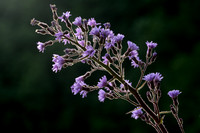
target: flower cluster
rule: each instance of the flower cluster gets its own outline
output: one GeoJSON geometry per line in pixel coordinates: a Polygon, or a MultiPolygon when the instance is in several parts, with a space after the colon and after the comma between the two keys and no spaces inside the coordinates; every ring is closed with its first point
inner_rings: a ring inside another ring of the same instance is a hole
{"type": "MultiPolygon", "coordinates": [[[[43,54],[47,46],[53,46],[56,42],[62,43],[67,47],[64,51],[64,55],[53,54],[52,62],[54,63],[52,69],[53,72],[57,72],[66,67],[71,66],[77,63],[84,63],[91,66],[91,70],[76,78],[74,83],[71,87],[71,90],[74,95],[80,94],[83,98],[87,97],[88,93],[94,91],[98,91],[98,101],[103,102],[107,99],[111,100],[116,99],[122,99],[137,107],[130,113],[132,113],[131,117],[135,119],[141,118],[143,120],[148,124],[152,125],[157,131],[167,132],[167,130],[162,122],[163,118],[160,113],[158,104],[161,94],[160,84],[163,77],[159,72],[153,73],[145,74],[147,67],[153,63],[157,59],[157,54],[154,49],[156,48],[158,44],[152,41],[150,42],[146,42],[147,49],[146,54],[146,60],[142,61],[139,57],[139,46],[131,41],[123,42],[125,36],[119,33],[115,34],[111,29],[111,24],[107,22],[103,24],[99,23],[93,18],[85,19],[81,17],[76,17],[74,21],[70,20],[71,13],[68,11],[64,12],[61,16],[58,16],[56,5],[49,5],[53,14],[53,19],[50,25],[35,19],[30,20],[32,25],[36,25],[40,27],[36,32],[43,35],[47,34],[53,37],[53,39],[46,42],[37,42],[37,49],[43,54]],[[139,68],[141,74],[136,86],[133,86],[131,82],[125,79],[125,68],[123,64],[125,60],[129,60],[134,68],[139,68]],[[94,85],[90,85],[86,83],[86,79],[90,77],[92,73],[98,70],[108,72],[109,76],[105,75],[99,79],[99,82],[94,85]],[[139,90],[143,88],[146,83],[150,90],[146,92],[148,101],[153,104],[154,110],[153,110],[147,105],[139,94],[139,90]],[[66,24],[66,28],[64,28],[60,25],[60,21],[66,24]],[[126,44],[128,49],[122,50],[125,47],[126,44]]],[[[172,90],[168,94],[174,101],[174,104],[170,107],[175,117],[178,118],[178,101],[177,97],[181,92],[178,90],[172,90]]]]}

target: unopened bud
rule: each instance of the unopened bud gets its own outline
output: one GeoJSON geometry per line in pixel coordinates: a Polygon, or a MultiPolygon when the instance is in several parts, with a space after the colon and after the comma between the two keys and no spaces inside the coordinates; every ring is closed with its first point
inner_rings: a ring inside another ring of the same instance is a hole
{"type": "Polygon", "coordinates": [[[34,17],[33,19],[32,19],[30,24],[33,26],[38,25],[39,21],[37,19],[36,21],[34,17]]]}
{"type": "Polygon", "coordinates": [[[57,10],[56,5],[54,4],[52,5],[51,3],[50,6],[51,10],[57,10]]]}
{"type": "Polygon", "coordinates": [[[104,24],[105,29],[110,29],[111,26],[109,22],[105,23],[104,24]]]}
{"type": "Polygon", "coordinates": [[[151,63],[155,62],[155,61],[157,57],[157,53],[155,52],[154,52],[152,57],[150,61],[151,63]]]}

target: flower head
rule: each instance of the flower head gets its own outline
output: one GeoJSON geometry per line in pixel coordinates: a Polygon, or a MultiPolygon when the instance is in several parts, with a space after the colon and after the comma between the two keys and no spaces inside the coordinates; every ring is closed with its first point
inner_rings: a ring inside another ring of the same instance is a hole
{"type": "Polygon", "coordinates": [[[127,41],[129,49],[132,50],[138,50],[139,48],[136,44],[130,41],[127,41]]]}
{"type": "Polygon", "coordinates": [[[62,69],[62,67],[65,62],[64,58],[56,54],[54,54],[53,57],[52,61],[54,62],[52,70],[57,73],[57,71],[62,69]]]}
{"type": "Polygon", "coordinates": [[[63,34],[62,32],[59,32],[55,34],[56,38],[56,40],[58,40],[60,42],[62,40],[63,34]]]}
{"type": "Polygon", "coordinates": [[[107,36],[108,38],[109,33],[110,35],[110,31],[111,30],[107,29],[102,28],[100,34],[101,37],[105,39],[107,36]]]}
{"type": "Polygon", "coordinates": [[[92,18],[88,20],[88,24],[89,26],[94,27],[100,24],[101,23],[96,23],[96,20],[93,18],[92,18]]]}
{"type": "MultiPolygon", "coordinates": [[[[132,82],[128,81],[130,80],[125,80],[126,83],[130,86],[132,86],[132,82]]],[[[124,84],[120,84],[120,88],[124,88],[124,84]]]]}
{"type": "Polygon", "coordinates": [[[99,88],[102,88],[107,86],[108,85],[107,81],[107,77],[104,75],[100,80],[97,85],[99,88]]]}
{"type": "Polygon", "coordinates": [[[169,91],[168,94],[170,97],[174,99],[174,98],[178,97],[178,95],[182,93],[183,92],[181,92],[178,90],[171,90],[173,91],[169,91]]]}
{"type": "Polygon", "coordinates": [[[117,36],[115,36],[115,40],[117,43],[121,43],[122,39],[123,41],[124,35],[120,34],[117,34],[117,36]]]}
{"type": "MultiPolygon", "coordinates": [[[[65,45],[68,43],[69,45],[70,41],[66,39],[63,39],[64,46],[65,45]]],[[[70,33],[66,34],[64,36],[68,38],[70,38],[70,33]]]]}
{"type": "Polygon", "coordinates": [[[81,55],[84,57],[88,56],[89,57],[93,57],[96,51],[97,50],[93,50],[95,49],[90,45],[89,45],[87,46],[86,47],[86,51],[83,51],[85,52],[81,55]]]}
{"type": "Polygon", "coordinates": [[[82,90],[80,93],[81,96],[82,94],[82,98],[88,97],[87,96],[88,91],[82,90]]]}
{"type": "Polygon", "coordinates": [[[61,20],[61,22],[65,21],[64,22],[71,16],[70,11],[68,11],[64,13],[63,14],[61,17],[57,17],[61,20]]]}
{"type": "Polygon", "coordinates": [[[106,29],[110,29],[111,25],[108,21],[107,23],[105,23],[103,24],[105,28],[106,29]]]}
{"type": "Polygon", "coordinates": [[[100,36],[100,32],[101,26],[97,28],[97,27],[92,28],[92,29],[89,34],[92,35],[98,36],[99,37],[100,36]]]}
{"type": "Polygon", "coordinates": [[[131,51],[129,54],[129,58],[130,60],[134,58],[134,57],[137,58],[138,56],[138,52],[135,50],[131,51]]]}
{"type": "Polygon", "coordinates": [[[81,90],[82,91],[84,85],[87,85],[82,81],[80,82],[76,82],[71,86],[71,90],[74,95],[78,94],[81,90]]]}
{"type": "Polygon", "coordinates": [[[80,40],[82,41],[78,41],[79,44],[84,47],[85,45],[85,40],[80,40]]]}
{"type": "Polygon", "coordinates": [[[147,40],[146,44],[148,47],[149,48],[155,48],[157,45],[157,43],[152,42],[154,41],[148,42],[147,40]]]}
{"type": "Polygon", "coordinates": [[[36,44],[38,45],[37,48],[39,51],[40,52],[44,53],[45,47],[45,43],[39,42],[36,44]]]}
{"type": "Polygon", "coordinates": [[[132,113],[131,117],[135,119],[138,119],[143,113],[142,108],[140,107],[135,108],[132,112],[132,113]]]}
{"type": "Polygon", "coordinates": [[[161,81],[163,78],[161,74],[157,72],[156,73],[152,73],[148,74],[143,77],[143,80],[145,80],[149,82],[154,81],[152,80],[157,81],[161,81]]]}
{"type": "Polygon", "coordinates": [[[109,62],[109,61],[106,57],[106,55],[102,57],[103,61],[103,63],[107,65],[109,62]]]}
{"type": "Polygon", "coordinates": [[[80,17],[76,17],[74,22],[72,23],[77,26],[81,26],[82,24],[82,18],[80,17]]]}
{"type": "Polygon", "coordinates": [[[77,27],[79,28],[76,28],[76,33],[75,34],[78,39],[83,39],[83,33],[81,29],[82,28],[77,27]]]}
{"type": "Polygon", "coordinates": [[[141,61],[139,58],[139,57],[134,58],[137,60],[136,62],[133,60],[131,62],[131,66],[133,66],[135,68],[139,67],[139,64],[135,63],[138,61],[138,62],[142,62],[141,61]]]}
{"type": "Polygon", "coordinates": [[[98,93],[98,98],[100,102],[104,102],[104,101],[106,97],[106,92],[104,90],[100,89],[98,93]]]}

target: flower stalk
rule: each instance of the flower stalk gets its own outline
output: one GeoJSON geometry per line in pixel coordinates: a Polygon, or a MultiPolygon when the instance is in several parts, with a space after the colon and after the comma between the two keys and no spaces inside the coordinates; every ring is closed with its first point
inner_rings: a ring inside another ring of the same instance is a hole
{"type": "Polygon", "coordinates": [[[48,34],[56,38],[45,43],[39,42],[37,43],[37,47],[40,52],[44,53],[47,46],[52,46],[55,42],[64,43],[65,46],[71,44],[76,48],[68,48],[64,49],[65,55],[62,56],[54,54],[52,62],[54,62],[52,70],[56,73],[62,69],[80,62],[90,65],[92,70],[85,73],[85,74],[76,78],[74,83],[71,87],[71,90],[74,95],[80,94],[83,98],[87,97],[87,93],[98,90],[98,98],[100,102],[104,102],[106,98],[110,100],[119,99],[125,100],[137,108],[130,112],[132,113],[132,118],[137,119],[139,118],[144,121],[149,125],[150,125],[159,133],[168,133],[168,132],[164,124],[164,114],[171,113],[176,119],[182,132],[184,132],[182,119],[178,117],[178,93],[170,92],[168,93],[173,101],[173,105],[171,105],[171,111],[164,111],[160,112],[159,105],[159,100],[161,97],[160,83],[163,78],[161,74],[157,72],[145,75],[148,66],[155,62],[158,53],[153,52],[157,45],[157,43],[146,41],[147,48],[146,57],[146,61],[144,62],[140,60],[138,52],[139,48],[136,44],[130,41],[127,41],[128,47],[125,53],[122,53],[124,35],[120,34],[115,35],[113,31],[109,28],[111,27],[110,23],[105,23],[103,28],[94,18],[86,19],[78,17],[72,22],[68,19],[71,15],[69,11],[65,12],[60,18],[57,13],[57,9],[55,5],[50,5],[53,15],[52,26],[49,26],[45,23],[34,19],[30,20],[32,25],[37,25],[42,29],[37,29],[36,33],[44,35],[48,34]],[[122,63],[127,59],[130,59],[132,68],[139,68],[141,73],[138,81],[135,87],[133,87],[131,82],[125,79],[125,68],[122,63]],[[111,75],[111,79],[108,80],[105,74],[99,81],[98,84],[92,86],[85,83],[85,79],[89,78],[93,72],[98,71],[96,70],[105,71],[111,75]],[[147,98],[154,108],[152,110],[149,106],[143,99],[139,92],[146,84],[149,89],[146,94],[147,98]],[[59,24],[59,20],[65,23],[67,30],[62,31],[64,28],[59,24]],[[120,86],[116,83],[120,83],[120,86]],[[134,100],[131,100],[133,96],[134,100]],[[75,31],[74,26],[76,26],[75,31]],[[103,56],[101,55],[107,53],[103,56]]]}

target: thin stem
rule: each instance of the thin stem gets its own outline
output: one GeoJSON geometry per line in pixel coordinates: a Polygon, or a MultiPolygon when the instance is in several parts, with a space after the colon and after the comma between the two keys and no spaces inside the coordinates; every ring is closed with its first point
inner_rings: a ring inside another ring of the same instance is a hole
{"type": "Polygon", "coordinates": [[[168,114],[172,112],[170,111],[162,111],[158,113],[162,114],[168,114]]]}
{"type": "Polygon", "coordinates": [[[118,96],[120,96],[118,97],[130,103],[135,106],[139,105],[138,104],[131,100],[127,98],[122,96],[121,94],[114,90],[114,93],[118,96]]]}

